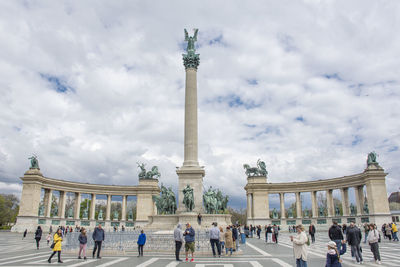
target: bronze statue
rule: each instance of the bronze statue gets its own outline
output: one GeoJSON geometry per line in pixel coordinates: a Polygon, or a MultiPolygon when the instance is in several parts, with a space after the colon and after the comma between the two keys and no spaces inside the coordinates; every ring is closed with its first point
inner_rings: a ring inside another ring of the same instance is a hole
{"type": "Polygon", "coordinates": [[[184,206],[185,204],[186,210],[186,211],[190,212],[195,208],[194,199],[193,189],[189,186],[191,185],[187,185],[182,191],[184,196],[183,201],[184,206]]]}

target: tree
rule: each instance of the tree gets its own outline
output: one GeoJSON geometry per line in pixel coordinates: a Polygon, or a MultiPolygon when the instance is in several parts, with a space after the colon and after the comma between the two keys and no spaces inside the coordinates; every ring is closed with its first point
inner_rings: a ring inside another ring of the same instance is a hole
{"type": "Polygon", "coordinates": [[[241,224],[245,224],[246,222],[247,217],[246,214],[246,209],[242,209],[242,208],[238,210],[231,207],[228,207],[228,213],[232,215],[231,219],[233,224],[237,224],[235,223],[241,224]]]}
{"type": "Polygon", "coordinates": [[[8,226],[16,222],[16,218],[18,214],[19,208],[19,200],[15,195],[9,194],[0,194],[0,225],[1,227],[8,226]]]}

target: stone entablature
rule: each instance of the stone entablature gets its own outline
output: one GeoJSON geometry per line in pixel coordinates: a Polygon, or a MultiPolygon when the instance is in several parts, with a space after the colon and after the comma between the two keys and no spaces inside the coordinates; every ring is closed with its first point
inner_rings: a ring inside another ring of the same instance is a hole
{"type": "Polygon", "coordinates": [[[284,224],[302,223],[307,222],[317,224],[329,224],[334,220],[347,219],[342,223],[347,223],[347,220],[356,220],[357,224],[367,221],[373,222],[378,225],[384,222],[390,221],[390,213],[385,181],[386,174],[383,169],[376,163],[369,165],[362,173],[336,178],[303,182],[279,183],[267,183],[267,177],[257,176],[252,176],[247,178],[248,183],[245,187],[247,198],[247,218],[248,224],[267,224],[277,222],[284,224]],[[295,205],[296,217],[287,218],[285,211],[284,200],[285,194],[294,193],[296,197],[295,205]],[[280,200],[280,208],[279,217],[271,218],[269,204],[269,194],[279,194],[280,200]],[[311,214],[308,216],[303,216],[301,200],[301,193],[311,192],[311,214]],[[317,194],[318,191],[326,191],[326,209],[327,215],[321,216],[318,211],[317,194]],[[332,191],[337,189],[341,191],[341,202],[342,214],[337,214],[335,210],[332,191]],[[350,209],[349,192],[349,188],[354,188],[356,207],[356,212],[352,213],[350,209]],[[366,187],[368,211],[364,211],[364,186],[366,187]]]}

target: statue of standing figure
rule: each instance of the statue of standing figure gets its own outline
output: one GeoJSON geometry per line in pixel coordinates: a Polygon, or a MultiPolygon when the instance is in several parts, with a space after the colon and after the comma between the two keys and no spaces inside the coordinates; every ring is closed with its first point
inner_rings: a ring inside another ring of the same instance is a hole
{"type": "Polygon", "coordinates": [[[183,201],[184,206],[185,205],[187,213],[188,212],[190,212],[195,208],[194,199],[193,189],[189,186],[191,185],[187,185],[182,191],[184,196],[183,201]]]}
{"type": "Polygon", "coordinates": [[[350,211],[351,215],[356,215],[356,208],[353,204],[352,202],[350,205],[350,211]]]}
{"type": "Polygon", "coordinates": [[[67,213],[68,218],[73,218],[73,209],[71,206],[68,210],[68,215],[67,213]]]}
{"type": "Polygon", "coordinates": [[[45,206],[41,204],[39,207],[39,214],[37,215],[41,216],[45,216],[44,215],[45,206]]]}
{"type": "Polygon", "coordinates": [[[321,206],[320,208],[319,206],[319,217],[324,217],[324,214],[325,208],[321,206]]]}
{"type": "Polygon", "coordinates": [[[98,220],[103,220],[103,211],[104,210],[100,209],[98,215],[98,220]]]}
{"type": "Polygon", "coordinates": [[[113,216],[113,220],[118,220],[119,218],[119,214],[117,210],[115,210],[113,216]]]}
{"type": "Polygon", "coordinates": [[[133,212],[131,209],[128,213],[128,221],[133,221],[133,212]]]}
{"type": "Polygon", "coordinates": [[[84,219],[88,219],[88,210],[86,209],[84,209],[82,217],[84,219]]]}
{"type": "Polygon", "coordinates": [[[28,158],[30,161],[31,165],[30,169],[39,169],[39,165],[38,160],[36,155],[31,156],[33,157],[28,158]]]}
{"type": "Polygon", "coordinates": [[[290,208],[288,210],[288,218],[293,218],[293,210],[294,209],[290,208]]]}
{"type": "Polygon", "coordinates": [[[272,212],[272,215],[273,219],[278,219],[278,213],[275,207],[272,212]]]}
{"type": "Polygon", "coordinates": [[[335,214],[336,216],[340,216],[340,210],[338,206],[336,206],[335,209],[335,214]]]}
{"type": "Polygon", "coordinates": [[[364,209],[364,214],[369,214],[369,209],[368,204],[366,201],[364,204],[363,211],[364,209]]]}

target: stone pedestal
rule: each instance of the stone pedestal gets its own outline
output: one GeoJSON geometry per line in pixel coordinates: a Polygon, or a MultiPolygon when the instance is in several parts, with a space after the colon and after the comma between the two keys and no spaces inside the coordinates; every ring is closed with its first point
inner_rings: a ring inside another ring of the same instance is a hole
{"type": "Polygon", "coordinates": [[[188,185],[193,189],[194,198],[194,202],[195,206],[193,212],[197,213],[203,213],[203,179],[205,172],[203,168],[199,167],[181,167],[176,171],[178,175],[179,179],[179,183],[178,188],[179,188],[178,199],[178,213],[186,212],[186,208],[183,202],[183,198],[184,198],[182,190],[188,185]]]}

